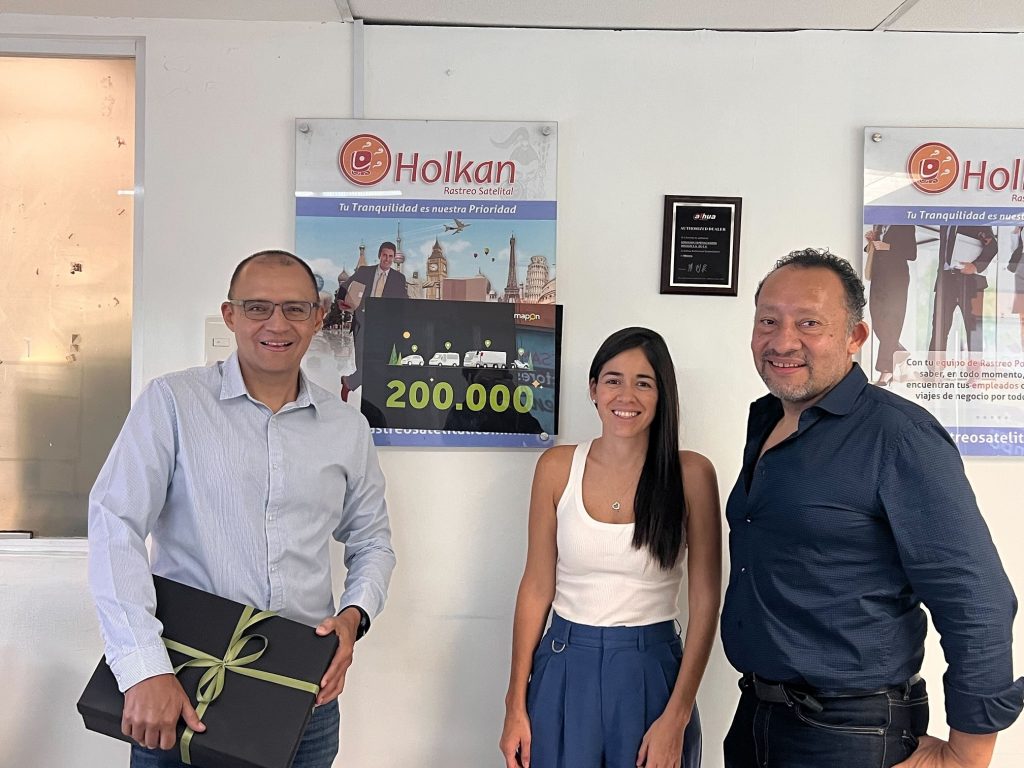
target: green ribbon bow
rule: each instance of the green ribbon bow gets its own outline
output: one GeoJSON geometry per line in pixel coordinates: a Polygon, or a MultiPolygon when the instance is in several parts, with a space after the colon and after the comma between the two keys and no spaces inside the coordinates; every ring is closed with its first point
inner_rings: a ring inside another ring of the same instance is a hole
{"type": "MultiPolygon", "coordinates": [[[[196,715],[201,719],[209,706],[219,697],[223,689],[227,671],[308,692],[317,695],[320,689],[318,685],[299,679],[255,669],[248,668],[261,657],[268,646],[267,637],[257,634],[247,635],[243,634],[259,622],[276,615],[275,611],[258,611],[253,607],[245,606],[222,659],[165,637],[163,641],[168,649],[184,654],[191,659],[173,668],[175,675],[187,667],[206,668],[197,686],[196,703],[196,715]],[[250,640],[262,640],[262,646],[256,652],[240,656],[243,649],[250,640]]],[[[179,743],[183,763],[190,765],[190,744],[195,732],[187,726],[179,743]]]]}

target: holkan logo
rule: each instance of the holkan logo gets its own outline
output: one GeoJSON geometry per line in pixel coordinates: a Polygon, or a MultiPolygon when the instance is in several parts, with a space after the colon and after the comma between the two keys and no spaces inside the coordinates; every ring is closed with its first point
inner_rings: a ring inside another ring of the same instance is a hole
{"type": "Polygon", "coordinates": [[[943,143],[929,142],[919,146],[909,156],[907,170],[914,187],[927,194],[937,194],[945,191],[955,184],[959,176],[960,162],[955,152],[943,143]]]}
{"type": "Polygon", "coordinates": [[[370,186],[378,183],[388,175],[391,167],[391,153],[386,143],[378,137],[371,134],[359,134],[349,139],[343,146],[339,154],[339,166],[343,174],[350,182],[362,186],[370,186]]]}

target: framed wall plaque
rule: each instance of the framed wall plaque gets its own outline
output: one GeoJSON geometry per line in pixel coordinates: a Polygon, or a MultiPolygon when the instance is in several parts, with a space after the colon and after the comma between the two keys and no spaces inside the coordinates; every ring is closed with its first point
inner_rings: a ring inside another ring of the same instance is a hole
{"type": "Polygon", "coordinates": [[[661,294],[700,294],[737,296],[741,208],[741,198],[696,196],[666,196],[664,204],[664,224],[661,285],[661,294]]]}

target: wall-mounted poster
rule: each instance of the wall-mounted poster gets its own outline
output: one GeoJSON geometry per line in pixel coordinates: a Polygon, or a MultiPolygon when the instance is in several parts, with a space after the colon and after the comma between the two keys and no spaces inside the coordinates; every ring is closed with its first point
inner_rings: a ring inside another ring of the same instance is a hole
{"type": "Polygon", "coordinates": [[[559,315],[556,311],[556,173],[557,124],[550,123],[298,119],[296,123],[296,253],[310,263],[317,277],[326,314],[324,330],[314,339],[304,365],[314,380],[361,408],[373,428],[378,445],[474,445],[542,447],[550,444],[557,429],[559,315]],[[490,367],[499,351],[506,355],[502,368],[511,382],[544,359],[544,383],[538,376],[528,419],[499,419],[491,407],[465,413],[466,418],[439,419],[432,405],[417,409],[407,397],[399,409],[397,396],[384,394],[388,382],[403,381],[407,396],[418,381],[445,404],[448,390],[434,385],[442,380],[453,385],[480,375],[481,367],[465,353],[484,352],[490,367]],[[551,319],[542,349],[527,351],[530,336],[515,319],[534,315],[551,319]],[[456,306],[463,303],[502,305],[501,349],[490,310],[456,306]],[[477,349],[489,338],[495,348],[477,349]]]}
{"type": "Polygon", "coordinates": [[[864,133],[864,275],[868,290],[868,316],[873,332],[864,367],[874,368],[873,380],[930,409],[947,429],[965,456],[1024,456],[1024,273],[1021,232],[1024,221],[1024,130],[994,129],[869,127],[864,133]]]}

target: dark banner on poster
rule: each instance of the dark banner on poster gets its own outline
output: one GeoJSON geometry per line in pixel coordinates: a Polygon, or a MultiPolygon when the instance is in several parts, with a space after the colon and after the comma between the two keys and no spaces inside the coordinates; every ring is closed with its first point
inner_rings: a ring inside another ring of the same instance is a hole
{"type": "Polygon", "coordinates": [[[489,444],[494,444],[494,434],[507,436],[500,443],[528,447],[557,433],[558,407],[557,379],[560,345],[560,306],[482,302],[428,302],[412,300],[383,300],[370,298],[366,305],[366,345],[363,352],[364,379],[361,409],[374,431],[377,444],[409,444],[410,438],[419,435],[423,445],[466,445],[468,434],[491,435],[489,444]]]}

